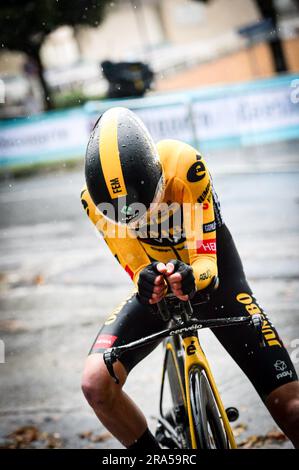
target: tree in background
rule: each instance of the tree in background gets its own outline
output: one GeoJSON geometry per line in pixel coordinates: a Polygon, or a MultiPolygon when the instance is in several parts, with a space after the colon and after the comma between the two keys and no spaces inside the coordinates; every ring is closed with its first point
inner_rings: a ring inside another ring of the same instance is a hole
{"type": "Polygon", "coordinates": [[[46,109],[51,109],[52,105],[51,94],[47,83],[44,77],[44,68],[40,56],[40,49],[46,36],[60,26],[67,25],[74,27],[81,25],[88,25],[96,28],[102,21],[104,17],[107,4],[111,2],[108,0],[42,0],[38,1],[28,0],[1,0],[0,5],[0,43],[2,47],[6,49],[25,52],[34,63],[44,92],[46,109]]]}

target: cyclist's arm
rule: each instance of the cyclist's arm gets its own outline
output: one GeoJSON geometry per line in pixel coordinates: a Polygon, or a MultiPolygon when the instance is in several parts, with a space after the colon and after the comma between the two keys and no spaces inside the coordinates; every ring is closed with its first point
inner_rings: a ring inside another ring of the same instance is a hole
{"type": "Polygon", "coordinates": [[[85,187],[81,193],[81,199],[84,209],[96,228],[102,235],[109,248],[114,256],[129,275],[137,287],[140,271],[151,262],[137,239],[131,236],[126,227],[121,227],[114,224],[103,217],[97,209],[90,196],[88,191],[85,187]]]}
{"type": "Polygon", "coordinates": [[[210,283],[213,277],[217,275],[216,233],[216,228],[212,196],[212,182],[205,161],[195,149],[185,143],[181,148],[178,169],[177,173],[181,184],[182,198],[184,205],[184,224],[187,242],[188,244],[189,260],[194,272],[197,290],[205,289],[210,283]]]}

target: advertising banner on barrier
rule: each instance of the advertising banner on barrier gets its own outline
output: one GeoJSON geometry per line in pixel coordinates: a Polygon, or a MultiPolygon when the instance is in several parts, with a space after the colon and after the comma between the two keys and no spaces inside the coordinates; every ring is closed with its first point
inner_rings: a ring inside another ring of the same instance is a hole
{"type": "Polygon", "coordinates": [[[28,164],[71,158],[82,157],[84,154],[89,135],[88,122],[85,113],[80,110],[76,110],[50,113],[28,119],[19,119],[12,122],[6,122],[1,124],[0,129],[0,165],[4,166],[28,164]]]}
{"type": "Polygon", "coordinates": [[[111,106],[124,106],[133,110],[141,117],[155,141],[167,138],[176,138],[197,146],[202,150],[227,147],[259,144],[279,140],[299,139],[299,75],[285,75],[280,77],[241,84],[209,87],[203,89],[152,96],[145,98],[102,101],[89,103],[83,107],[65,111],[45,113],[31,117],[6,121],[0,124],[0,167],[8,167],[68,159],[83,158],[91,129],[98,116],[111,106]]]}
{"type": "Polygon", "coordinates": [[[236,90],[236,93],[211,99],[195,98],[193,105],[193,114],[198,140],[206,146],[220,146],[230,142],[239,145],[253,144],[262,142],[288,139],[293,136],[299,138],[299,98],[297,102],[293,88],[288,84],[278,82],[275,86],[260,90],[261,89],[236,90]]]}

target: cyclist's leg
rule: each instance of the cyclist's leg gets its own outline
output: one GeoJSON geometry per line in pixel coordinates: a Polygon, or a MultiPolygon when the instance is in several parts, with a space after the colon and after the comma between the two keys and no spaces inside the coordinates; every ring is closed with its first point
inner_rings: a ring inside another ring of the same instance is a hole
{"type": "Polygon", "coordinates": [[[285,347],[276,329],[256,300],[246,280],[240,259],[231,236],[226,228],[223,228],[219,237],[217,232],[218,262],[220,285],[212,300],[207,307],[205,315],[209,317],[219,317],[247,315],[260,312],[264,317],[263,333],[266,344],[266,348],[260,348],[257,334],[251,326],[238,326],[214,329],[214,333],[221,343],[249,378],[276,421],[288,436],[295,446],[299,446],[299,383],[295,368],[285,347]]]}
{"type": "MultiPolygon", "coordinates": [[[[134,403],[122,389],[128,375],[132,368],[145,357],[157,346],[159,342],[125,353],[120,360],[114,366],[115,371],[120,380],[120,385],[115,384],[108,372],[103,360],[103,352],[109,347],[128,343],[141,337],[151,334],[164,328],[165,324],[158,315],[152,314],[150,310],[139,301],[134,293],[114,311],[106,320],[95,340],[87,359],[83,375],[82,386],[83,392],[87,400],[104,426],[127,448],[147,432],[147,424],[144,415],[134,403]]],[[[145,444],[149,447],[149,440],[148,436],[145,444]]]]}

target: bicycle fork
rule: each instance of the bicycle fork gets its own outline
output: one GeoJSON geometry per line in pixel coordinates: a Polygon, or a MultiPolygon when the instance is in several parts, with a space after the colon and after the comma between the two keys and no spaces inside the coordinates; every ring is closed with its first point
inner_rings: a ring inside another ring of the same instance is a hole
{"type": "Polygon", "coordinates": [[[190,394],[190,386],[189,373],[193,366],[198,365],[202,367],[205,372],[213,393],[217,405],[220,413],[230,446],[232,448],[236,448],[237,446],[224,406],[221,399],[213,376],[207,360],[201,347],[197,336],[190,336],[182,338],[182,344],[185,351],[185,372],[186,395],[188,418],[190,426],[190,432],[192,448],[196,449],[197,445],[193,420],[192,414],[190,394]]]}

